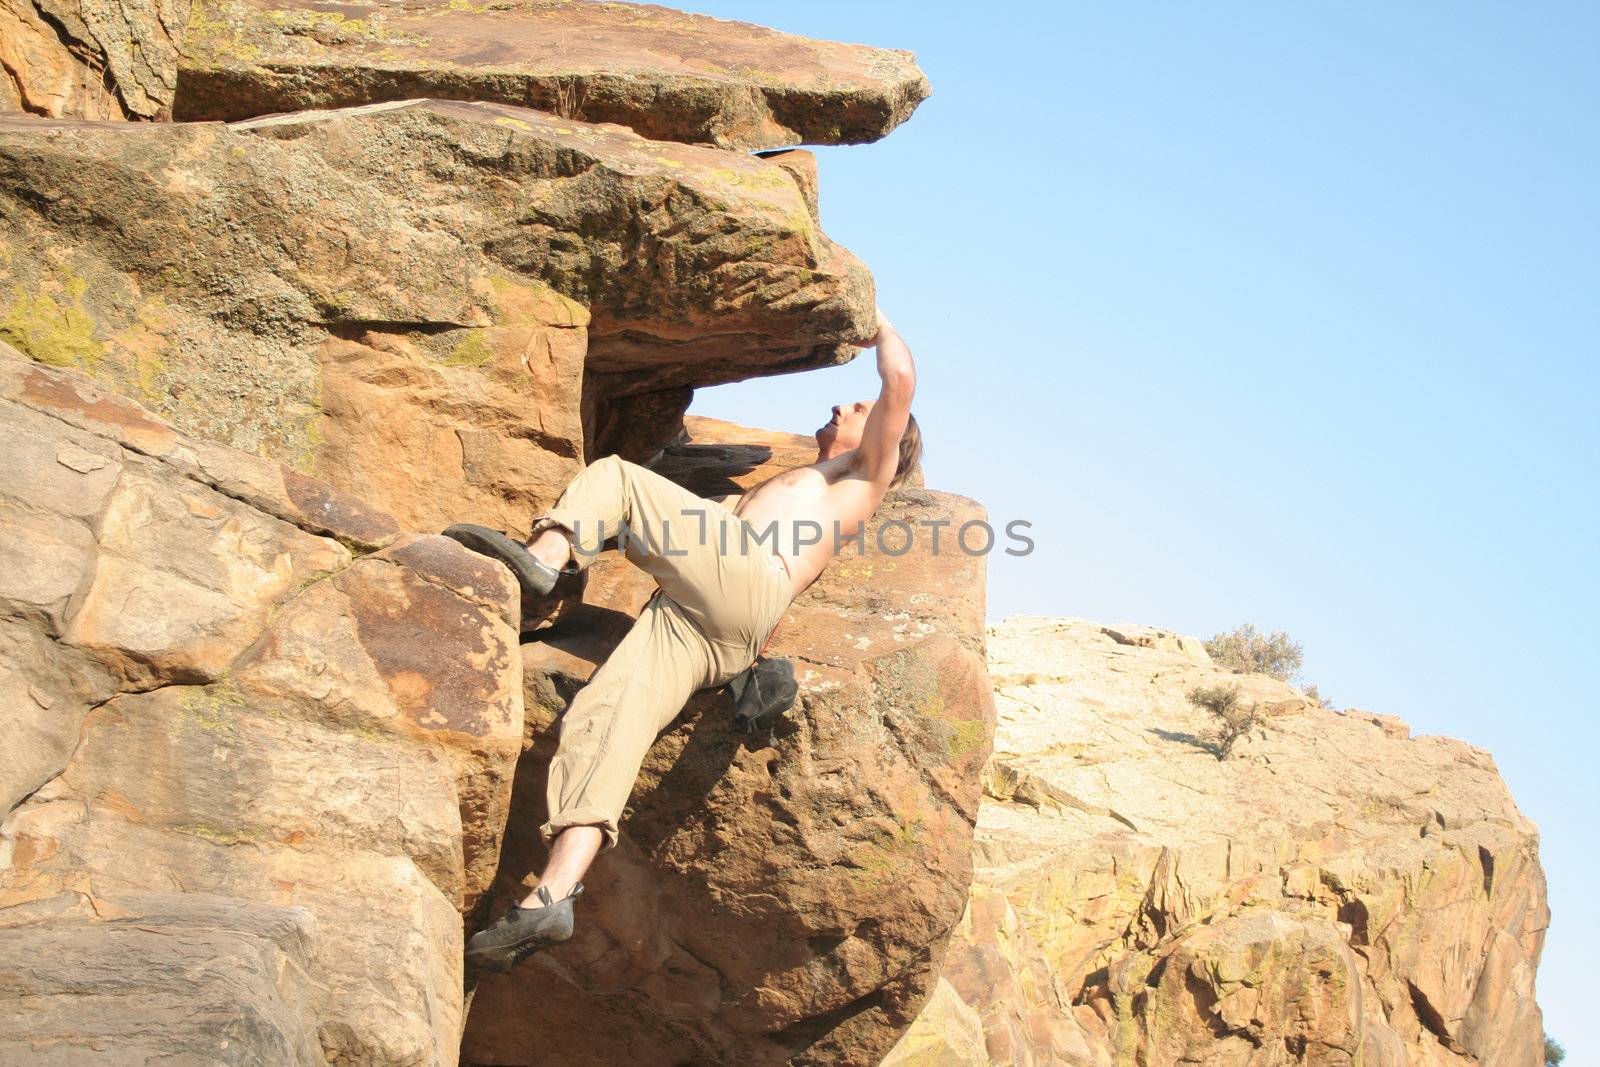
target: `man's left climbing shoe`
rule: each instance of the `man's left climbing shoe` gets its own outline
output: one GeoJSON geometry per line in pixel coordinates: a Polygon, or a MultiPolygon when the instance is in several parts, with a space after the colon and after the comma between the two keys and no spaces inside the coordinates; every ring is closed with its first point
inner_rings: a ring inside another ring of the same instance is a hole
{"type": "Polygon", "coordinates": [[[727,683],[735,704],[735,722],[744,732],[752,734],[764,729],[770,730],[784,713],[794,704],[798,691],[793,665],[789,659],[758,656],[752,665],[727,683]]]}
{"type": "Polygon", "coordinates": [[[499,973],[509,970],[528,956],[550,946],[570,939],[574,929],[573,901],[584,891],[583,883],[578,882],[566,897],[555,901],[546,886],[539,886],[535,893],[544,905],[536,908],[514,907],[493,924],[473,935],[466,947],[466,962],[481,972],[499,973]]]}
{"type": "Polygon", "coordinates": [[[474,524],[455,524],[442,531],[443,536],[453,539],[470,550],[497,560],[506,566],[516,578],[521,589],[522,619],[526,630],[530,621],[539,621],[548,615],[550,601],[581,597],[587,578],[587,571],[578,568],[574,561],[559,570],[548,566],[536,558],[527,547],[501,532],[474,524]]]}

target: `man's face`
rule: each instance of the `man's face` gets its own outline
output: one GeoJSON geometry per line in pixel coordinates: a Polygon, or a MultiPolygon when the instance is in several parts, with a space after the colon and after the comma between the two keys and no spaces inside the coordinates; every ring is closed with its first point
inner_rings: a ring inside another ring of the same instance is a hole
{"type": "Polygon", "coordinates": [[[817,430],[816,437],[819,448],[832,451],[836,453],[852,449],[859,446],[867,417],[875,402],[871,400],[833,406],[830,420],[817,430]]]}

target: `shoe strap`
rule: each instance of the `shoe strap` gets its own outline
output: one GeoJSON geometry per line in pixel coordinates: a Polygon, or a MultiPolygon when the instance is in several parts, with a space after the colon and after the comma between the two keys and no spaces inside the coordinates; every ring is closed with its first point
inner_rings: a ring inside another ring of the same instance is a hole
{"type": "MultiPolygon", "coordinates": [[[[546,907],[556,902],[547,886],[541,885],[535,890],[536,894],[546,907]]],[[[578,882],[564,899],[569,899],[580,895],[584,890],[584,883],[578,882]]]]}

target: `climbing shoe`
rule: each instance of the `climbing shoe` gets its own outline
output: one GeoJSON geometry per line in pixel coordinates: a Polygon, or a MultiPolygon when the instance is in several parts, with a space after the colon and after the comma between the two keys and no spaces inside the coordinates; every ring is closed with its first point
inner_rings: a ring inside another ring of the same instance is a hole
{"type": "Polygon", "coordinates": [[[548,615],[549,601],[580,597],[587,580],[587,572],[578,568],[574,561],[558,571],[538,560],[525,546],[503,533],[476,524],[456,524],[441,532],[470,550],[497,560],[506,566],[516,578],[521,589],[523,622],[526,629],[530,620],[538,620],[548,615]]]}
{"type": "Polygon", "coordinates": [[[758,656],[751,666],[726,683],[735,704],[735,724],[748,734],[771,729],[795,701],[798,691],[793,665],[788,659],[758,656]]]}
{"type": "Polygon", "coordinates": [[[552,945],[568,940],[574,931],[574,899],[583,892],[584,886],[579,881],[565,898],[554,900],[547,887],[541,886],[535,892],[544,905],[534,908],[516,906],[494,923],[472,936],[466,947],[466,962],[480,972],[500,973],[511,969],[528,956],[552,945]]]}

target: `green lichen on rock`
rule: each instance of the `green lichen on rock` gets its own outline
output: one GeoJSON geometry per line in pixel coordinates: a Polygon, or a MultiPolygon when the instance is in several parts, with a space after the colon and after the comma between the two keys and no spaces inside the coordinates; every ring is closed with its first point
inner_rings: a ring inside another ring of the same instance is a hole
{"type": "Polygon", "coordinates": [[[54,366],[93,369],[105,355],[105,344],[95,338],[95,320],[83,306],[82,299],[88,284],[86,279],[68,272],[60,280],[61,293],[56,296],[38,290],[31,292],[17,285],[12,288],[13,299],[0,324],[0,338],[40,362],[54,366]]]}
{"type": "Polygon", "coordinates": [[[906,864],[918,862],[921,852],[921,844],[927,832],[923,815],[919,811],[903,821],[897,820],[897,828],[886,835],[881,843],[875,842],[861,850],[857,869],[852,876],[860,882],[871,884],[883,884],[891,881],[902,873],[906,864]]]}
{"type": "Polygon", "coordinates": [[[416,34],[409,34],[388,29],[383,25],[384,13],[378,10],[372,19],[351,18],[337,12],[308,9],[276,9],[262,13],[252,13],[245,25],[246,33],[253,29],[314,37],[323,43],[342,44],[356,41],[393,44],[424,44],[427,40],[416,34]]]}
{"type": "Polygon", "coordinates": [[[304,416],[292,419],[293,427],[289,432],[289,443],[298,442],[298,447],[284,461],[294,469],[308,475],[314,475],[317,469],[319,454],[326,440],[324,424],[328,416],[324,408],[323,397],[324,380],[322,371],[320,367],[314,370],[308,405],[294,405],[308,409],[304,416]]]}
{"type": "Polygon", "coordinates": [[[232,732],[234,715],[246,707],[246,703],[235,687],[225,682],[217,685],[195,688],[185,692],[180,701],[181,721],[211,732],[232,732]]]}
{"type": "Polygon", "coordinates": [[[952,738],[950,744],[950,753],[953,759],[961,759],[981,748],[985,740],[987,732],[985,725],[981,720],[959,720],[952,723],[952,738]]]}
{"type": "Polygon", "coordinates": [[[471,329],[452,349],[449,355],[438,362],[445,366],[483,366],[493,358],[494,352],[485,339],[483,329],[471,329]]]}
{"type": "Polygon", "coordinates": [[[228,57],[249,61],[259,60],[261,52],[258,47],[244,40],[239,25],[226,5],[204,0],[193,0],[185,36],[185,53],[190,59],[199,55],[207,55],[207,61],[202,65],[207,69],[216,69],[219,58],[228,57]]]}

